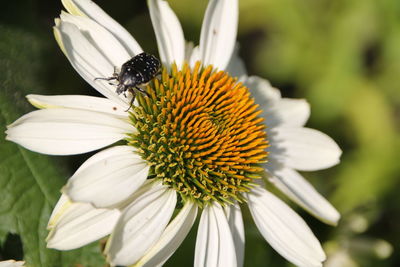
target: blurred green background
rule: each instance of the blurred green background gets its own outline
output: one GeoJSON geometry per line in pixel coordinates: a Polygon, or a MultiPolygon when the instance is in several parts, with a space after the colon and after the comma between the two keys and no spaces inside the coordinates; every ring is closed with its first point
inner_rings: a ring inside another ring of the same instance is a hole
{"type": "MultiPolygon", "coordinates": [[[[240,54],[245,61],[249,74],[265,77],[287,97],[306,98],[312,106],[312,114],[307,126],[321,130],[335,139],[344,151],[341,164],[327,170],[304,174],[324,196],[328,198],[343,215],[337,228],[324,225],[294,206],[311,227],[324,246],[328,254],[327,267],[374,266],[400,266],[399,246],[400,242],[400,137],[399,133],[400,95],[400,0],[241,0],[240,5],[239,32],[240,54]]],[[[59,49],[52,35],[53,19],[58,16],[62,7],[58,0],[15,0],[1,2],[0,21],[0,194],[6,199],[0,203],[0,259],[26,259],[35,266],[103,266],[102,259],[97,255],[100,245],[94,244],[83,249],[64,253],[44,249],[45,227],[49,214],[59,195],[59,191],[66,180],[88,155],[68,157],[49,157],[32,153],[4,140],[5,125],[32,109],[23,96],[30,93],[53,94],[97,94],[75,72],[59,49]]],[[[145,1],[122,0],[106,1],[97,0],[98,4],[130,31],[146,51],[157,54],[155,39],[145,1]]],[[[290,266],[260,236],[246,211],[246,266],[290,266]]],[[[202,20],[207,0],[169,0],[182,24],[186,39],[198,43],[202,20]]],[[[191,235],[166,266],[191,266],[193,261],[195,234],[193,230],[191,235]]]]}

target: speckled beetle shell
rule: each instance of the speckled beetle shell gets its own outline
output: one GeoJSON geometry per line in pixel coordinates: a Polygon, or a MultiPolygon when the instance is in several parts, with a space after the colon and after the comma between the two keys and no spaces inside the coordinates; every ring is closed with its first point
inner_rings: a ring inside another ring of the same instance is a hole
{"type": "Polygon", "coordinates": [[[117,79],[119,82],[117,90],[118,94],[122,93],[128,90],[128,89],[132,89],[138,86],[146,83],[153,79],[160,69],[161,65],[159,60],[154,56],[144,52],[135,56],[128,61],[123,64],[120,72],[117,79]]]}

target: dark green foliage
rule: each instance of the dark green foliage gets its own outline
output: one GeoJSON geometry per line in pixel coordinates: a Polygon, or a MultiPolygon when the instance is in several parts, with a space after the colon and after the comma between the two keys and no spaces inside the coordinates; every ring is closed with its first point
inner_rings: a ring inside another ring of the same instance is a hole
{"type": "Polygon", "coordinates": [[[50,157],[31,152],[15,144],[5,140],[5,126],[12,122],[30,108],[24,98],[27,91],[38,92],[43,92],[42,85],[44,67],[45,63],[43,55],[45,45],[38,37],[26,31],[0,26],[0,33],[2,37],[0,43],[0,89],[0,123],[1,127],[0,136],[0,193],[1,197],[0,214],[0,222],[1,258],[5,260],[9,257],[26,260],[29,266],[54,267],[69,267],[79,263],[88,266],[99,267],[103,262],[98,243],[83,249],[69,252],[61,252],[46,248],[45,239],[47,235],[46,225],[51,212],[60,194],[60,189],[65,182],[66,173],[59,171],[64,168],[61,161],[56,162],[50,157]]]}

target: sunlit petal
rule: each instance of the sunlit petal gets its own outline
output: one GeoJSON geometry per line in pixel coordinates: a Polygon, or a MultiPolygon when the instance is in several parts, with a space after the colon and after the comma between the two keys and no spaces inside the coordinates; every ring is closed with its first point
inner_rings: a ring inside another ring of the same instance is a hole
{"type": "Polygon", "coordinates": [[[256,187],[248,195],[248,205],[255,223],[263,236],[274,249],[289,261],[298,266],[322,266],[322,262],[326,258],[319,242],[304,221],[290,208],[287,205],[272,194],[260,187],[256,187]]]}
{"type": "Polygon", "coordinates": [[[212,65],[220,70],[224,70],[227,66],[231,58],[235,46],[238,23],[238,0],[210,0],[204,17],[202,27],[200,39],[200,54],[203,65],[212,65]]]}
{"type": "Polygon", "coordinates": [[[269,132],[270,136],[270,157],[276,159],[289,167],[299,170],[308,171],[318,170],[328,168],[339,163],[342,151],[332,138],[321,132],[313,129],[292,127],[275,127],[269,132]]]}
{"type": "Polygon", "coordinates": [[[76,203],[69,201],[66,195],[62,195],[49,221],[49,229],[51,230],[47,238],[47,247],[62,250],[68,250],[77,248],[83,246],[101,238],[111,233],[120,215],[120,211],[113,209],[95,209],[92,205],[85,203],[76,203]]]}
{"type": "Polygon", "coordinates": [[[204,208],[201,216],[196,241],[196,246],[194,266],[197,267],[207,267],[216,266],[221,267],[228,266],[237,267],[237,261],[234,242],[226,216],[221,206],[217,203],[214,203],[204,208]]]}
{"type": "Polygon", "coordinates": [[[172,190],[168,190],[160,185],[156,185],[153,189],[138,192],[133,201],[124,211],[116,226],[107,246],[107,258],[112,265],[129,265],[136,262],[145,255],[146,251],[154,245],[160,238],[171,217],[175,207],[177,199],[176,192],[172,190]]]}
{"type": "Polygon", "coordinates": [[[117,117],[102,113],[90,111],[58,108],[60,109],[44,109],[31,112],[23,116],[8,127],[6,138],[29,149],[40,153],[58,155],[64,155],[84,153],[98,149],[111,144],[126,137],[126,133],[136,131],[128,122],[117,117]]]}
{"type": "Polygon", "coordinates": [[[148,0],[148,4],[154,30],[156,34],[157,42],[161,60],[163,64],[167,66],[171,66],[171,64],[175,62],[180,68],[184,60],[185,52],[185,42],[181,25],[175,14],[170,7],[167,1],[161,0],[148,0]]]}
{"type": "Polygon", "coordinates": [[[106,13],[97,5],[93,1],[87,0],[62,0],[62,2],[67,11],[73,15],[86,16],[92,19],[101,25],[113,34],[121,43],[130,54],[132,56],[139,54],[143,51],[141,47],[128,31],[113,19],[106,13]]]}
{"type": "Polygon", "coordinates": [[[164,231],[157,243],[134,265],[137,266],[146,266],[144,267],[162,266],[181,244],[187,235],[195,221],[197,213],[197,205],[189,200],[185,204],[178,214],[171,222],[164,231]]]}
{"type": "Polygon", "coordinates": [[[125,200],[135,192],[144,183],[148,176],[149,166],[136,152],[136,149],[130,146],[116,146],[100,152],[91,157],[87,162],[83,164],[69,180],[67,186],[62,190],[74,201],[90,203],[96,207],[101,208],[112,207],[125,200]]]}
{"type": "Polygon", "coordinates": [[[269,177],[270,182],[272,183],[294,201],[319,219],[329,224],[336,225],[340,217],[340,215],[336,209],[323,197],[317,192],[307,180],[294,170],[283,166],[282,164],[276,163],[272,164],[267,164],[267,168],[271,175],[269,177]]]}

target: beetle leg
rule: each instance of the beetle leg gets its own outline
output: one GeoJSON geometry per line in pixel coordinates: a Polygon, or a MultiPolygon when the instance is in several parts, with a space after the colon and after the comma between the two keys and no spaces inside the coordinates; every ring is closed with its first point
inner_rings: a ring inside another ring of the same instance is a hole
{"type": "Polygon", "coordinates": [[[145,90],[139,87],[135,87],[137,90],[148,97],[150,97],[149,93],[145,90]]]}
{"type": "Polygon", "coordinates": [[[111,77],[106,78],[100,77],[98,77],[94,79],[94,81],[99,80],[104,80],[108,81],[113,80],[117,80],[117,77],[113,76],[111,77]]]}
{"type": "Polygon", "coordinates": [[[153,78],[153,79],[158,76],[160,75],[161,77],[162,73],[162,71],[160,68],[155,74],[153,78]]]}
{"type": "MultiPolygon", "coordinates": [[[[132,94],[132,98],[130,102],[130,104],[127,110],[125,110],[125,112],[129,111],[129,110],[132,106],[135,99],[136,94],[134,90],[132,89],[128,89],[128,91],[132,94]]],[[[124,91],[124,94],[126,97],[125,93],[124,91]]]]}

